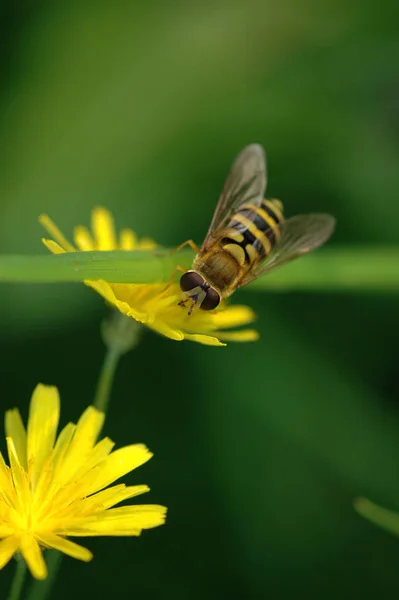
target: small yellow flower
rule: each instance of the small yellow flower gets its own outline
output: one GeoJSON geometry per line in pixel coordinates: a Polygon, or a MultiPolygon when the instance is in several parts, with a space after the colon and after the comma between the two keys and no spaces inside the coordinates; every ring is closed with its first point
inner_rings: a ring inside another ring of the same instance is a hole
{"type": "Polygon", "coordinates": [[[165,522],[166,508],[158,505],[134,505],[112,508],[118,503],[146,492],[150,489],[146,485],[127,486],[121,484],[107,487],[121,477],[149,460],[152,455],[144,445],[136,444],[112,451],[114,444],[108,437],[96,442],[104,420],[104,415],[92,406],[87,409],[76,424],[68,423],[56,438],[60,408],[60,402],[57,388],[39,384],[32,394],[27,431],[17,409],[6,411],[5,426],[10,466],[8,468],[0,452],[0,568],[4,567],[16,552],[20,552],[34,577],[45,580],[48,570],[40,547],[55,549],[77,559],[90,562],[92,555],[89,550],[69,540],[68,536],[139,536],[143,530],[161,525],[165,522]]]}
{"type": "MultiPolygon", "coordinates": [[[[254,321],[255,315],[248,306],[232,306],[214,311],[195,310],[189,317],[187,310],[177,305],[181,297],[180,286],[174,283],[165,289],[165,283],[145,284],[117,284],[99,281],[84,281],[124,314],[169,338],[178,341],[185,339],[212,346],[225,346],[220,340],[244,342],[258,340],[258,333],[252,329],[246,329],[239,331],[224,331],[222,330],[246,325],[254,321]]],[[[47,215],[41,215],[40,221],[47,231],[54,239],[43,239],[43,242],[52,253],[57,254],[68,252],[102,250],[150,250],[156,247],[156,243],[146,237],[140,241],[130,229],[123,229],[117,238],[112,215],[103,208],[95,208],[92,214],[92,233],[85,227],[79,226],[75,229],[74,238],[76,247],[71,244],[47,215]]]]}

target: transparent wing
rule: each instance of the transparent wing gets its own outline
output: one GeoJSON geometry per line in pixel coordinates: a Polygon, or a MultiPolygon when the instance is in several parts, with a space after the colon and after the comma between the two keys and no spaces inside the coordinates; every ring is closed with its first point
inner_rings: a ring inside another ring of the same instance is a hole
{"type": "Polygon", "coordinates": [[[240,285],[245,285],[256,278],[313,250],[324,244],[333,233],[335,226],[335,218],[327,214],[310,214],[308,215],[299,215],[288,219],[281,225],[281,233],[279,241],[269,256],[261,262],[248,274],[243,279],[240,285]]]}
{"type": "Polygon", "coordinates": [[[216,208],[207,234],[202,246],[204,248],[212,244],[217,237],[219,232],[226,226],[232,216],[244,202],[251,202],[260,205],[263,199],[266,188],[266,160],[263,148],[257,144],[253,144],[244,148],[236,158],[232,166],[225,183],[216,208]]]}

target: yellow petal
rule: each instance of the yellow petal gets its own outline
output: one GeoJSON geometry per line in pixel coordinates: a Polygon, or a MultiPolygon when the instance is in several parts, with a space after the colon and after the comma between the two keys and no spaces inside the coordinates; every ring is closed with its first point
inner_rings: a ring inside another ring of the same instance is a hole
{"type": "Polygon", "coordinates": [[[18,500],[14,492],[10,502],[9,503],[8,498],[2,489],[0,496],[1,496],[0,503],[0,528],[2,532],[0,534],[0,538],[9,536],[15,532],[15,523],[21,521],[21,520],[15,508],[16,506],[18,509],[18,500]]]}
{"type": "Polygon", "coordinates": [[[226,310],[216,311],[212,316],[213,323],[216,328],[228,328],[246,325],[253,322],[256,318],[256,315],[250,307],[239,305],[228,307],[226,310]]]}
{"type": "Polygon", "coordinates": [[[27,451],[29,468],[33,483],[36,483],[44,463],[51,453],[54,445],[59,420],[60,404],[59,395],[57,387],[38,384],[35,389],[32,395],[29,414],[28,427],[27,451]]]}
{"type": "Polygon", "coordinates": [[[202,334],[185,334],[184,338],[188,340],[203,344],[203,345],[214,346],[225,346],[227,345],[223,343],[216,337],[214,337],[202,334]]]}
{"type": "Polygon", "coordinates": [[[40,478],[36,489],[35,499],[39,507],[42,504],[42,510],[46,510],[47,505],[46,502],[53,502],[54,496],[64,484],[60,476],[63,470],[64,460],[67,455],[69,447],[76,429],[76,425],[72,423],[68,423],[61,432],[58,437],[51,458],[53,479],[47,488],[44,481],[40,478]]]}
{"type": "Polygon", "coordinates": [[[64,236],[58,228],[49,217],[49,216],[44,214],[39,216],[39,221],[46,230],[63,249],[67,251],[71,252],[75,251],[75,249],[64,236]]]}
{"type": "Polygon", "coordinates": [[[0,569],[2,569],[9,561],[17,551],[19,547],[19,539],[13,536],[11,536],[0,541],[0,569]]]}
{"type": "Polygon", "coordinates": [[[92,211],[92,229],[94,234],[96,247],[97,250],[112,250],[117,249],[117,246],[115,234],[115,230],[113,218],[110,212],[100,207],[97,208],[92,211]]]}
{"type": "Polygon", "coordinates": [[[83,499],[75,506],[69,506],[69,510],[63,512],[63,518],[69,515],[69,514],[79,518],[86,515],[91,515],[97,512],[101,512],[125,500],[132,498],[149,491],[148,486],[144,485],[131,486],[127,487],[123,484],[120,484],[104,490],[83,499]]]}
{"type": "MultiPolygon", "coordinates": [[[[13,526],[1,525],[0,526],[0,538],[8,538],[13,536],[15,532],[15,528],[13,526]]],[[[1,554],[0,556],[0,562],[1,560],[1,554]]],[[[1,569],[1,565],[0,567],[1,569]]]]}
{"type": "Polygon", "coordinates": [[[57,478],[63,486],[74,479],[75,475],[85,462],[88,454],[93,447],[104,422],[104,414],[93,407],[89,407],[83,413],[78,422],[72,439],[69,444],[62,461],[59,461],[57,472],[57,478]]]}
{"type": "Polygon", "coordinates": [[[104,460],[111,452],[115,445],[113,441],[108,438],[104,438],[99,442],[97,443],[87,455],[86,459],[79,469],[75,472],[75,478],[78,479],[86,473],[93,468],[100,462],[104,460]]]}
{"type": "Polygon", "coordinates": [[[68,535],[79,536],[108,536],[139,535],[143,529],[150,529],[161,525],[165,523],[167,510],[166,507],[155,505],[134,505],[108,510],[93,516],[86,517],[76,520],[75,525],[68,529],[68,535]]]}
{"type": "Polygon", "coordinates": [[[91,510],[94,511],[94,504],[99,507],[98,510],[104,510],[116,505],[123,501],[137,496],[147,492],[151,489],[145,485],[127,486],[127,487],[122,484],[107,489],[97,493],[90,497],[85,499],[82,503],[89,500],[93,500],[93,506],[91,510]],[[116,488],[124,487],[122,489],[116,490],[116,488]],[[100,502],[102,507],[100,509],[100,502]]]}
{"type": "Polygon", "coordinates": [[[72,444],[77,444],[84,450],[88,450],[93,447],[102,428],[105,418],[104,414],[93,406],[89,406],[82,414],[77,424],[72,444]]]}
{"type": "Polygon", "coordinates": [[[44,238],[41,239],[43,240],[41,240],[46,247],[54,254],[58,255],[66,252],[61,246],[54,241],[52,240],[48,240],[44,238]]]}
{"type": "Polygon", "coordinates": [[[87,549],[77,544],[58,535],[49,533],[38,536],[39,541],[47,547],[52,548],[61,552],[71,557],[82,561],[87,562],[91,561],[93,557],[92,553],[87,549]]]}
{"type": "Polygon", "coordinates": [[[17,408],[6,411],[5,422],[5,428],[6,436],[13,439],[14,444],[19,461],[22,467],[27,471],[27,434],[21,416],[17,408]]]}
{"type": "Polygon", "coordinates": [[[132,230],[128,229],[123,229],[120,233],[120,240],[119,245],[121,249],[126,251],[133,250],[137,250],[137,236],[132,230]]]}
{"type": "Polygon", "coordinates": [[[28,478],[27,474],[20,464],[18,458],[12,438],[6,438],[8,452],[11,470],[12,479],[17,497],[16,510],[21,509],[29,504],[30,496],[30,492],[28,478]]]}
{"type": "MultiPolygon", "coordinates": [[[[171,327],[171,326],[163,321],[159,320],[155,320],[154,322],[149,325],[153,330],[170,339],[177,341],[182,341],[185,337],[182,331],[171,327]]],[[[131,315],[138,320],[135,316],[134,311],[130,311],[131,315]]]]}
{"type": "Polygon", "coordinates": [[[11,473],[11,470],[5,465],[3,457],[0,452],[1,459],[0,466],[0,498],[3,498],[5,502],[10,506],[8,507],[14,506],[17,501],[15,490],[11,473]]]}
{"type": "Polygon", "coordinates": [[[85,492],[84,495],[87,496],[106,487],[124,475],[145,463],[154,455],[142,444],[136,444],[119,449],[114,452],[101,463],[86,477],[86,481],[82,480],[82,486],[85,492]]]}
{"type": "Polygon", "coordinates": [[[232,331],[214,332],[220,339],[228,341],[243,342],[249,342],[256,341],[260,338],[258,331],[251,329],[245,329],[247,330],[236,331],[232,331]]]}
{"type": "Polygon", "coordinates": [[[95,250],[94,242],[92,237],[87,227],[79,226],[75,228],[74,235],[74,239],[75,243],[79,250],[84,251],[90,251],[95,250]]]}
{"type": "Polygon", "coordinates": [[[57,473],[64,459],[66,453],[73,438],[74,433],[76,429],[76,425],[72,423],[68,423],[63,429],[59,435],[56,442],[53,452],[52,460],[55,479],[59,479],[57,473]]]}
{"type": "Polygon", "coordinates": [[[38,542],[31,536],[24,536],[21,540],[20,548],[22,556],[24,558],[33,577],[42,580],[47,578],[47,568],[41,551],[38,542]]]}
{"type": "Polygon", "coordinates": [[[51,505],[51,511],[61,510],[63,516],[69,512],[62,508],[71,506],[71,512],[75,511],[75,505],[72,504],[74,500],[79,500],[86,496],[85,486],[87,481],[87,473],[90,480],[92,480],[93,473],[97,473],[94,469],[98,463],[102,462],[111,453],[114,443],[109,438],[105,438],[89,451],[82,450],[82,460],[78,462],[68,457],[65,462],[64,467],[60,476],[60,470],[54,477],[54,481],[61,481],[64,483],[52,498],[51,505]]]}
{"type": "MultiPolygon", "coordinates": [[[[111,285],[106,282],[102,280],[94,281],[85,280],[84,283],[93,289],[98,293],[106,300],[111,304],[116,305],[116,299],[112,289],[111,285]]],[[[129,308],[127,304],[127,311],[129,308]]]]}

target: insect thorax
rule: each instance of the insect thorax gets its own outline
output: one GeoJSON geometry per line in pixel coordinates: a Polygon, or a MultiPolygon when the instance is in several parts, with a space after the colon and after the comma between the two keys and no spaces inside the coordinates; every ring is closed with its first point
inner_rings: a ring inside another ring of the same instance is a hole
{"type": "Polygon", "coordinates": [[[225,297],[234,291],[236,284],[240,277],[241,273],[241,268],[233,256],[221,248],[196,258],[193,265],[193,269],[200,273],[210,285],[220,292],[225,297]]]}

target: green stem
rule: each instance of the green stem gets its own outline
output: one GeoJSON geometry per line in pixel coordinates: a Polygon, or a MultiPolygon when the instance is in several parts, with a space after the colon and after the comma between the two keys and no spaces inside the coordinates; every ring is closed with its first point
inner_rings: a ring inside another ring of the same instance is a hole
{"type": "Polygon", "coordinates": [[[106,413],[110,398],[110,394],[116,370],[121,354],[119,348],[111,346],[107,348],[102,368],[100,374],[93,404],[96,408],[102,412],[106,413]]]}
{"type": "Polygon", "coordinates": [[[399,291],[399,248],[346,248],[323,249],[298,259],[253,282],[248,289],[261,291],[266,289],[279,291],[298,290],[325,291],[399,291]]]}
{"type": "Polygon", "coordinates": [[[29,589],[26,600],[49,600],[57,576],[60,568],[63,555],[59,552],[55,550],[49,550],[45,553],[48,571],[48,578],[42,581],[34,580],[29,589]]]}
{"type": "Polygon", "coordinates": [[[23,558],[18,553],[16,556],[16,568],[10,591],[8,596],[8,600],[20,600],[21,594],[27,571],[27,566],[23,558]]]}
{"type": "Polygon", "coordinates": [[[72,252],[59,255],[20,256],[12,255],[0,255],[0,282],[34,282],[38,283],[57,282],[80,282],[88,279],[93,280],[104,279],[109,282],[122,283],[126,282],[149,283],[168,280],[174,268],[178,264],[188,268],[192,262],[193,254],[183,250],[179,255],[179,261],[171,252],[115,251],[94,251],[92,252],[72,252]]]}
{"type": "MultiPolygon", "coordinates": [[[[193,252],[184,250],[174,255],[168,251],[144,252],[114,251],[110,252],[75,252],[58,255],[28,256],[16,256],[6,255],[0,256],[0,282],[67,282],[104,279],[110,283],[151,283],[168,281],[173,270],[178,265],[188,269],[192,265],[193,252]]],[[[399,247],[348,247],[324,248],[274,271],[260,278],[248,286],[248,290],[306,290],[321,291],[325,290],[348,291],[358,290],[367,291],[399,291],[399,247]]]]}
{"type": "Polygon", "coordinates": [[[357,498],[354,503],[355,508],[358,513],[373,523],[393,534],[399,537],[399,514],[376,504],[365,498],[357,498]]]}
{"type": "Polygon", "coordinates": [[[119,360],[121,356],[135,347],[138,343],[141,326],[134,319],[124,316],[118,311],[113,311],[110,316],[102,325],[102,336],[107,349],[102,368],[100,374],[93,404],[100,411],[106,413],[109,403],[111,390],[119,360]]]}

